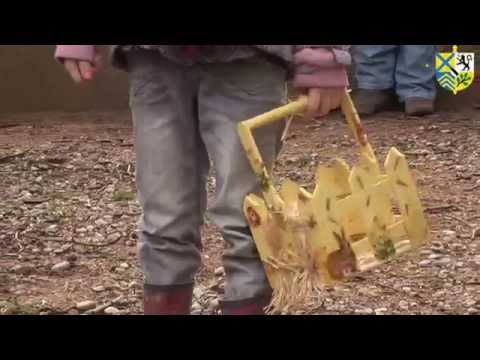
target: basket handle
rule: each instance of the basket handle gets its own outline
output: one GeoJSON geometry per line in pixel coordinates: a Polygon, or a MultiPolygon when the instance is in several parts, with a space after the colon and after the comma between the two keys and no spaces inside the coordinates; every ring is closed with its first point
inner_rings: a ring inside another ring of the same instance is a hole
{"type": "MultiPolygon", "coordinates": [[[[267,205],[275,211],[281,211],[283,206],[283,202],[272,183],[268,170],[265,165],[262,158],[253,136],[252,131],[297,114],[305,113],[308,103],[307,97],[303,96],[297,100],[286,105],[273,110],[240,123],[238,127],[239,135],[243,146],[252,168],[259,179],[261,188],[267,205]]],[[[346,118],[347,123],[355,138],[360,147],[360,151],[363,156],[378,164],[375,155],[365,132],[359,116],[348,91],[346,91],[341,104],[342,111],[346,118]]]]}

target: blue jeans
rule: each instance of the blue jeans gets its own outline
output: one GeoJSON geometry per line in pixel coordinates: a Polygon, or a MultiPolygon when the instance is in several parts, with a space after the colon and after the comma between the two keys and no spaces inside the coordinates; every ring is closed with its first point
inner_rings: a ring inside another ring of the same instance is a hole
{"type": "Polygon", "coordinates": [[[355,63],[355,74],[359,89],[381,90],[386,89],[394,89],[402,102],[409,98],[415,97],[429,99],[433,100],[436,95],[435,72],[435,60],[436,45],[355,45],[352,50],[355,63]]]}

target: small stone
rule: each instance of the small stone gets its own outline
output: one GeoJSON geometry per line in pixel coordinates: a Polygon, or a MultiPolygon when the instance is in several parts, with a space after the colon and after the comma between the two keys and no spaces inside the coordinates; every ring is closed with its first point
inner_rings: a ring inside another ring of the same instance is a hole
{"type": "Polygon", "coordinates": [[[445,241],[448,241],[456,239],[457,235],[455,231],[450,230],[446,230],[442,232],[442,236],[443,235],[445,241]]]}
{"type": "Polygon", "coordinates": [[[120,310],[116,308],[111,306],[112,307],[107,307],[104,311],[105,314],[108,315],[118,315],[122,312],[120,310]]]}
{"type": "Polygon", "coordinates": [[[422,256],[427,256],[431,254],[433,252],[430,250],[423,250],[418,253],[422,256]]]}
{"type": "Polygon", "coordinates": [[[444,311],[448,311],[452,309],[451,305],[446,303],[447,304],[444,304],[439,308],[444,311]]]}
{"type": "Polygon", "coordinates": [[[218,267],[220,268],[215,269],[214,273],[216,277],[217,276],[220,277],[224,275],[224,268],[222,267],[218,267]]]}
{"type": "Polygon", "coordinates": [[[103,234],[99,233],[95,233],[94,238],[94,240],[98,242],[102,242],[102,244],[105,240],[105,236],[103,234]]]}
{"type": "Polygon", "coordinates": [[[464,266],[464,263],[462,262],[458,262],[454,265],[458,268],[460,268],[464,266]]]}
{"type": "Polygon", "coordinates": [[[197,287],[196,287],[193,292],[194,297],[197,299],[201,299],[204,293],[204,289],[197,287]]]}
{"type": "Polygon", "coordinates": [[[407,292],[411,292],[411,288],[409,287],[403,287],[402,289],[403,291],[409,293],[407,292]]]}
{"type": "Polygon", "coordinates": [[[113,300],[112,301],[113,304],[116,305],[120,306],[129,304],[128,303],[128,299],[127,299],[122,295],[120,296],[119,296],[113,300]]]}
{"type": "Polygon", "coordinates": [[[53,271],[57,272],[64,271],[70,269],[71,265],[71,263],[67,261],[63,261],[61,262],[56,264],[50,269],[53,271]]]}
{"type": "Polygon", "coordinates": [[[467,311],[469,315],[476,315],[480,314],[480,310],[476,308],[469,308],[467,311]]]}
{"type": "Polygon", "coordinates": [[[465,302],[465,306],[470,307],[472,307],[477,304],[477,301],[472,299],[470,299],[465,302]]]}
{"type": "Polygon", "coordinates": [[[473,259],[473,261],[475,264],[480,266],[480,255],[476,255],[473,259]]]}
{"type": "Polygon", "coordinates": [[[194,302],[192,306],[192,311],[197,311],[201,312],[202,311],[202,307],[199,303],[195,302],[194,302]]]}
{"type": "Polygon", "coordinates": [[[52,233],[56,232],[58,228],[58,225],[54,225],[56,224],[52,225],[51,225],[46,228],[46,231],[52,233]]]}
{"type": "Polygon", "coordinates": [[[445,254],[445,249],[440,247],[432,247],[432,252],[440,254],[445,254]]]}
{"type": "Polygon", "coordinates": [[[441,258],[443,256],[440,254],[432,254],[428,256],[428,260],[429,259],[433,260],[441,258]]]}
{"type": "Polygon", "coordinates": [[[219,305],[219,301],[216,297],[215,299],[212,299],[209,304],[209,310],[214,310],[218,309],[220,304],[219,305]]]}
{"type": "Polygon", "coordinates": [[[80,233],[85,233],[87,230],[84,228],[79,228],[75,230],[77,231],[75,232],[80,233]]]}
{"type": "Polygon", "coordinates": [[[443,244],[441,242],[437,241],[433,241],[432,243],[432,247],[439,248],[443,247],[443,244]]]}
{"type": "Polygon", "coordinates": [[[93,287],[92,290],[96,292],[102,292],[106,290],[105,287],[100,285],[100,286],[93,287]]]}
{"type": "Polygon", "coordinates": [[[403,300],[402,299],[399,303],[399,308],[402,310],[408,310],[409,306],[407,301],[403,300]]]}
{"type": "Polygon", "coordinates": [[[135,245],[135,242],[130,240],[127,240],[125,243],[125,245],[131,247],[135,245]]]}
{"type": "Polygon", "coordinates": [[[101,219],[99,219],[95,221],[95,224],[98,226],[102,227],[108,225],[108,224],[105,220],[101,219]]]}
{"type": "Polygon", "coordinates": [[[442,258],[438,260],[436,260],[435,265],[437,265],[441,266],[450,264],[451,261],[450,258],[442,258]]]}
{"type": "Polygon", "coordinates": [[[130,267],[128,263],[124,262],[125,263],[121,263],[119,266],[124,269],[128,269],[130,267]]]}
{"type": "Polygon", "coordinates": [[[67,256],[67,261],[72,262],[70,263],[77,261],[78,257],[77,259],[77,255],[73,254],[71,254],[67,256]]]}
{"type": "Polygon", "coordinates": [[[17,264],[19,265],[16,265],[11,268],[11,272],[18,274],[26,275],[34,271],[35,267],[31,265],[21,264],[17,264]]]}
{"type": "Polygon", "coordinates": [[[376,296],[378,291],[379,290],[377,290],[373,288],[365,287],[361,287],[358,289],[358,293],[363,296],[376,296]]]}
{"type": "Polygon", "coordinates": [[[382,308],[378,308],[374,310],[375,315],[384,315],[384,313],[388,311],[388,309],[384,307],[382,308]]]}
{"type": "Polygon", "coordinates": [[[429,260],[424,260],[420,262],[419,261],[419,266],[422,267],[426,267],[430,265],[431,263],[431,261],[429,260]]]}
{"type": "Polygon", "coordinates": [[[76,309],[80,311],[85,311],[93,309],[96,307],[96,303],[95,301],[87,300],[85,301],[83,301],[76,304],[76,309]]]}
{"type": "Polygon", "coordinates": [[[120,233],[113,233],[109,235],[108,236],[107,238],[108,242],[115,242],[120,239],[121,235],[120,233]]]}
{"type": "Polygon", "coordinates": [[[446,279],[448,276],[448,271],[446,270],[442,270],[438,273],[438,277],[441,279],[446,279]]]}
{"type": "Polygon", "coordinates": [[[67,314],[70,315],[75,316],[80,314],[78,310],[76,309],[70,309],[67,314]]]}
{"type": "Polygon", "coordinates": [[[355,314],[362,315],[370,315],[374,313],[375,312],[371,309],[369,308],[363,308],[361,309],[355,309],[355,314]]]}

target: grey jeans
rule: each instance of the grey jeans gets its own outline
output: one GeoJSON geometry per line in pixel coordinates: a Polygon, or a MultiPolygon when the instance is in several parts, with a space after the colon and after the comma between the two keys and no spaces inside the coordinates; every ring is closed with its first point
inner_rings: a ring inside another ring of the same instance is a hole
{"type": "MultiPolygon", "coordinates": [[[[156,52],[145,50],[128,52],[128,68],[130,80],[130,103],[133,114],[137,163],[137,187],[143,212],[139,242],[139,257],[148,285],[164,287],[192,284],[201,263],[201,242],[200,231],[206,209],[206,181],[211,160],[214,166],[216,178],[216,197],[209,216],[221,229],[225,240],[224,265],[226,274],[225,301],[241,301],[265,295],[270,289],[253,240],[242,211],[244,198],[247,194],[258,191],[258,183],[250,167],[237,134],[237,126],[239,122],[284,104],[286,71],[283,67],[260,56],[231,62],[185,66],[168,61],[156,52]]],[[[275,124],[255,132],[257,143],[267,164],[272,165],[280,149],[280,137],[284,124],[275,124]]]]}

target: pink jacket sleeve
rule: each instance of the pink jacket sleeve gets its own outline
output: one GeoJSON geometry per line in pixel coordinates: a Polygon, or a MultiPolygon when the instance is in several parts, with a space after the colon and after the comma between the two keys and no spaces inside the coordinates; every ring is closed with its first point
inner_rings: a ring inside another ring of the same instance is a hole
{"type": "Polygon", "coordinates": [[[301,48],[294,56],[294,64],[295,68],[293,84],[297,88],[344,88],[349,86],[347,71],[347,66],[351,63],[351,58],[348,51],[334,48],[322,47],[312,47],[301,48]]]}
{"type": "Polygon", "coordinates": [[[96,50],[95,45],[57,45],[55,53],[55,57],[57,60],[62,61],[66,59],[70,59],[82,61],[88,61],[94,63],[96,55],[96,50]]]}

